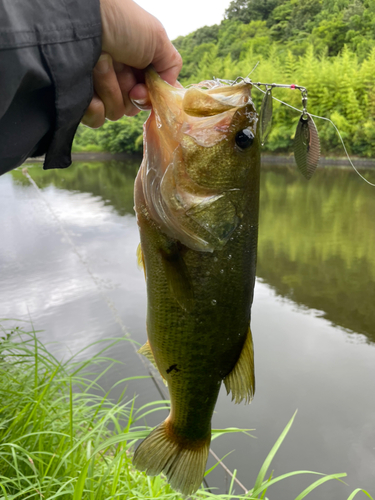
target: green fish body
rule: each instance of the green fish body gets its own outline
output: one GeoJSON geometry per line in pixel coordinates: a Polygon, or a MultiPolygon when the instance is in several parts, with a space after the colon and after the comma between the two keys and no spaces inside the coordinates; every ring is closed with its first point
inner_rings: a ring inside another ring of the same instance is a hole
{"type": "Polygon", "coordinates": [[[198,86],[187,89],[177,89],[168,85],[152,70],[147,70],[146,79],[153,110],[144,128],[145,155],[135,185],[135,204],[141,239],[140,259],[144,265],[148,297],[147,324],[148,342],[139,350],[153,361],[168,385],[171,401],[170,415],[138,447],[134,456],[134,465],[152,476],[164,472],[171,486],[185,494],[193,494],[202,483],[211,439],[211,420],[222,380],[236,403],[244,400],[249,403],[254,393],[253,345],[249,324],[255,277],[258,219],[260,152],[257,125],[258,119],[250,95],[251,85],[244,82],[230,87],[205,81],[206,89],[198,86]]]}

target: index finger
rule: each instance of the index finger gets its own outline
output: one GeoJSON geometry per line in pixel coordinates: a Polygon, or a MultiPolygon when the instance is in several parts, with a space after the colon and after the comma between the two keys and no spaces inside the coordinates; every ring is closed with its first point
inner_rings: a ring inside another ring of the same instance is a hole
{"type": "Polygon", "coordinates": [[[170,43],[172,49],[169,54],[163,54],[160,59],[156,58],[154,60],[152,63],[155,69],[159,74],[163,80],[172,85],[176,84],[177,79],[182,67],[182,59],[179,53],[175,47],[170,43]]]}

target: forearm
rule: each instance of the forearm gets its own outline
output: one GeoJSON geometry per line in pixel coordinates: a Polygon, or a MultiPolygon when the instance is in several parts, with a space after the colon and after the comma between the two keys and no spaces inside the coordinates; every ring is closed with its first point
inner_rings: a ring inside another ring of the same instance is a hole
{"type": "Polygon", "coordinates": [[[46,153],[45,168],[66,167],[71,163],[70,150],[75,131],[92,97],[92,71],[101,51],[101,25],[99,0],[35,0],[31,2],[14,2],[14,0],[0,0],[0,174],[19,165],[30,155],[46,153]]]}

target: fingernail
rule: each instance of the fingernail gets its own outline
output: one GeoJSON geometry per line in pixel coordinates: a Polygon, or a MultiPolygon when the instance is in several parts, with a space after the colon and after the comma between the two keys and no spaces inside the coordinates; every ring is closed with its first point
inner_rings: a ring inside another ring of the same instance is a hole
{"type": "Polygon", "coordinates": [[[110,69],[110,56],[106,54],[102,54],[99,59],[97,63],[96,62],[95,70],[100,73],[107,73],[110,69]]]}
{"type": "Polygon", "coordinates": [[[141,110],[147,110],[151,108],[151,102],[148,98],[144,98],[142,99],[130,99],[133,104],[138,108],[141,110]]]}

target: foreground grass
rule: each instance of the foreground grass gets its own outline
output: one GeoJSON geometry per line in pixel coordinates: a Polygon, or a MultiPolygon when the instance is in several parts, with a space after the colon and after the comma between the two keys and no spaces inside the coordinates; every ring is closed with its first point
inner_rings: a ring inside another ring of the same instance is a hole
{"type": "MultiPolygon", "coordinates": [[[[63,363],[58,362],[37,338],[36,332],[9,328],[10,322],[4,320],[0,327],[0,500],[27,499],[51,499],[56,498],[73,500],[144,499],[167,498],[173,500],[182,498],[170,488],[163,476],[149,477],[133,468],[131,461],[135,442],[148,434],[149,430],[140,424],[149,413],[166,409],[167,402],[155,401],[135,410],[134,400],[123,403],[125,388],[117,402],[111,400],[110,391],[106,393],[100,388],[99,380],[115,362],[105,357],[105,350],[109,347],[108,342],[98,354],[86,362],[76,363],[73,358],[63,363]],[[104,361],[106,366],[104,370],[99,367],[104,361]]],[[[220,499],[239,498],[264,498],[268,488],[278,481],[297,474],[311,474],[318,475],[310,486],[298,495],[295,500],[301,500],[324,482],[345,477],[346,474],[325,475],[307,471],[297,471],[274,478],[266,478],[272,460],[293,422],[293,417],[272,449],[262,466],[253,489],[241,497],[233,495],[233,479],[228,495],[215,495],[203,489],[198,491],[197,497],[206,499],[213,497],[220,499]]],[[[373,500],[367,491],[356,489],[347,499],[352,500],[358,493],[373,500]]],[[[134,376],[117,382],[115,386],[125,386],[134,376]]],[[[227,431],[214,431],[214,438],[227,431]]],[[[124,339],[113,340],[111,345],[124,339]]]]}

